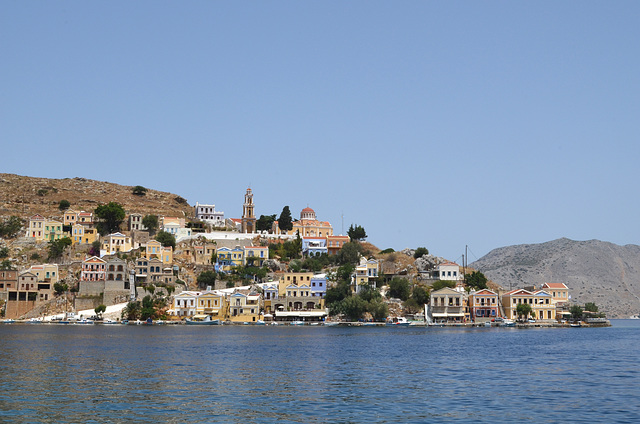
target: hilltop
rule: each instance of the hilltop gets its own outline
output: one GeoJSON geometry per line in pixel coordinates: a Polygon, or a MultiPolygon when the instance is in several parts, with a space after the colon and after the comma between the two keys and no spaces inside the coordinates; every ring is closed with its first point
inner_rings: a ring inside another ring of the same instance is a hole
{"type": "Polygon", "coordinates": [[[494,249],[486,255],[470,265],[506,289],[534,285],[538,286],[545,282],[563,282],[568,286],[573,300],[579,303],[594,302],[611,318],[627,318],[640,312],[640,246],[634,245],[620,246],[612,243],[596,240],[578,241],[563,238],[539,244],[525,244],[494,249]]]}
{"type": "Polygon", "coordinates": [[[175,194],[149,189],[143,197],[132,194],[134,186],[128,186],[76,177],[76,178],[53,179],[22,176],[12,174],[0,173],[0,217],[15,215],[26,218],[37,213],[46,217],[60,217],[62,214],[58,208],[60,200],[69,200],[72,209],[93,212],[97,206],[114,201],[122,205],[127,213],[134,212],[145,214],[154,214],[160,216],[175,216],[180,217],[193,215],[193,209],[185,199],[175,194]]]}

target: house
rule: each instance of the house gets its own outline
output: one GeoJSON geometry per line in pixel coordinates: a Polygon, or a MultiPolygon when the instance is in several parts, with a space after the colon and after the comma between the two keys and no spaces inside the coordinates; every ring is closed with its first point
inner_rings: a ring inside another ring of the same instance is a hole
{"type": "MultiPolygon", "coordinates": [[[[534,298],[532,292],[524,289],[516,289],[505,293],[502,297],[502,303],[505,315],[505,319],[506,318],[514,320],[518,319],[517,308],[518,304],[529,304],[533,310],[533,304],[534,298]]],[[[525,319],[528,317],[524,317],[525,319]]]]}
{"type": "Polygon", "coordinates": [[[175,238],[177,240],[189,237],[193,234],[190,228],[186,228],[178,222],[174,221],[170,221],[163,224],[162,230],[173,235],[175,238]]]}
{"type": "Polygon", "coordinates": [[[129,231],[133,231],[135,230],[139,231],[143,231],[147,230],[147,227],[143,225],[142,221],[143,219],[143,215],[139,213],[131,213],[129,216],[128,225],[129,231]]]}
{"type": "Polygon", "coordinates": [[[499,303],[498,294],[488,289],[483,289],[478,291],[473,291],[469,294],[468,301],[469,312],[472,320],[476,322],[480,322],[489,321],[499,316],[499,303]]]}
{"type": "Polygon", "coordinates": [[[59,278],[58,265],[56,264],[45,264],[41,265],[32,265],[27,271],[36,275],[39,282],[43,282],[48,281],[53,284],[57,283],[59,278]]]}
{"type": "Polygon", "coordinates": [[[464,293],[447,287],[432,292],[430,298],[429,312],[433,320],[437,322],[460,322],[464,321],[465,315],[465,304],[464,293]]]}
{"type": "Polygon", "coordinates": [[[243,254],[243,265],[262,267],[265,260],[269,259],[269,248],[265,246],[245,246],[243,254]]]}
{"type": "Polygon", "coordinates": [[[330,256],[336,255],[342,248],[346,243],[350,242],[350,238],[348,236],[338,235],[328,235],[327,238],[327,249],[330,256]]]}
{"type": "Polygon", "coordinates": [[[101,242],[101,256],[108,255],[112,255],[121,252],[128,252],[132,250],[131,238],[121,233],[117,232],[108,235],[103,238],[101,242]]]}
{"type": "Polygon", "coordinates": [[[195,218],[213,226],[214,227],[224,227],[225,223],[224,212],[215,210],[215,204],[202,204],[196,203],[195,208],[195,218]]]}
{"type": "Polygon", "coordinates": [[[82,211],[78,213],[78,220],[77,222],[83,225],[89,226],[93,226],[94,223],[93,214],[94,213],[82,211]]]}
{"type": "Polygon", "coordinates": [[[85,259],[82,264],[82,268],[80,277],[80,281],[104,281],[106,278],[106,261],[102,259],[95,256],[85,259]]]}
{"type": "Polygon", "coordinates": [[[151,240],[146,243],[143,256],[148,259],[156,258],[161,260],[165,264],[173,264],[173,248],[170,246],[163,247],[161,243],[156,240],[151,240]]]}
{"type": "Polygon", "coordinates": [[[308,286],[310,282],[314,275],[312,272],[287,272],[280,277],[278,284],[279,296],[284,297],[287,291],[287,287],[293,284],[293,285],[300,286],[305,284],[308,286]]]}
{"type": "Polygon", "coordinates": [[[355,293],[359,293],[362,287],[371,285],[375,284],[375,280],[378,276],[379,264],[377,260],[373,259],[366,260],[363,258],[358,266],[356,266],[355,272],[352,278],[352,289],[355,293]]]}
{"type": "Polygon", "coordinates": [[[5,309],[5,318],[10,319],[18,318],[30,311],[39,305],[50,300],[53,294],[53,284],[49,281],[38,281],[37,275],[27,271],[18,275],[16,287],[7,289],[6,292],[7,299],[5,309]]]}
{"type": "Polygon", "coordinates": [[[460,271],[460,266],[453,262],[445,262],[437,265],[432,273],[432,278],[437,280],[456,281],[464,281],[464,275],[460,271]]]}
{"type": "Polygon", "coordinates": [[[285,310],[285,302],[284,298],[280,300],[278,284],[267,284],[263,285],[263,304],[265,312],[270,313],[278,309],[280,310],[285,310]]]}
{"type": "Polygon", "coordinates": [[[217,258],[217,263],[222,271],[229,271],[233,267],[238,267],[244,265],[244,248],[238,245],[233,248],[230,248],[226,246],[222,246],[216,250],[217,258]]]}
{"type": "Polygon", "coordinates": [[[323,254],[328,254],[327,241],[327,237],[302,237],[302,255],[306,257],[310,257],[319,256],[323,254]]]}
{"type": "Polygon", "coordinates": [[[553,301],[557,307],[561,307],[566,305],[570,299],[569,292],[569,288],[563,283],[543,283],[540,288],[548,293],[552,296],[553,301]]]}
{"type": "Polygon", "coordinates": [[[0,270],[0,300],[7,300],[7,291],[11,289],[17,289],[18,274],[18,270],[0,270]]]}
{"type": "Polygon", "coordinates": [[[229,315],[228,319],[232,322],[255,322],[258,320],[260,311],[259,306],[259,295],[255,293],[245,294],[241,292],[237,292],[229,295],[229,315]]]}
{"type": "Polygon", "coordinates": [[[72,244],[91,244],[98,239],[97,229],[81,224],[76,223],[72,225],[71,232],[71,236],[72,244]]]}
{"type": "Polygon", "coordinates": [[[313,296],[310,285],[306,284],[296,285],[293,284],[286,287],[285,303],[288,311],[307,310],[314,310],[322,304],[322,298],[313,296]]]}
{"type": "Polygon", "coordinates": [[[78,221],[78,213],[80,212],[71,209],[67,209],[63,214],[63,224],[66,226],[71,226],[77,223],[78,221]]]}
{"type": "Polygon", "coordinates": [[[556,321],[556,306],[553,300],[552,295],[544,290],[538,290],[533,292],[533,310],[531,316],[535,319],[543,321],[556,321]]]}
{"type": "Polygon", "coordinates": [[[324,299],[326,295],[327,281],[326,274],[317,274],[312,276],[311,281],[310,279],[311,296],[318,297],[324,299]]]}
{"type": "Polygon", "coordinates": [[[197,296],[196,309],[196,315],[208,315],[215,319],[219,319],[223,320],[226,319],[226,300],[224,295],[216,291],[207,290],[207,291],[201,293],[197,296]]]}
{"type": "Polygon", "coordinates": [[[36,214],[29,218],[29,221],[27,233],[27,237],[35,238],[38,241],[53,241],[61,239],[65,236],[63,229],[63,223],[59,221],[47,219],[40,215],[36,214]]]}
{"type": "Polygon", "coordinates": [[[46,219],[42,216],[37,214],[30,217],[28,227],[27,233],[27,237],[35,238],[37,242],[38,241],[44,241],[44,231],[45,223],[46,219]]]}
{"type": "Polygon", "coordinates": [[[201,292],[189,291],[182,291],[182,292],[174,296],[173,310],[177,316],[182,317],[191,317],[196,315],[197,305],[197,298],[201,292]]]}

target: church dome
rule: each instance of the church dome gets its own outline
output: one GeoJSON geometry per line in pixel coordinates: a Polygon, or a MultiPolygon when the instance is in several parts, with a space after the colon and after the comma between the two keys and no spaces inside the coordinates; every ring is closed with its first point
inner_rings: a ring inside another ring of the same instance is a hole
{"type": "Polygon", "coordinates": [[[301,212],[300,216],[301,218],[299,219],[307,219],[314,220],[316,219],[316,215],[314,210],[309,207],[305,207],[301,212]]]}

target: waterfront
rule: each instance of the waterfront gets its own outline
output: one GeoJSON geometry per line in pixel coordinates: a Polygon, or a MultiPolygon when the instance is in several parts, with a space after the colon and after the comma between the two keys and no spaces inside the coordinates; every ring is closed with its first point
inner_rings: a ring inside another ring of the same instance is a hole
{"type": "Polygon", "coordinates": [[[251,423],[398,422],[557,422],[567,420],[582,422],[637,422],[640,418],[640,373],[637,368],[640,339],[640,320],[619,320],[610,328],[573,329],[569,328],[387,328],[260,327],[252,326],[215,327],[167,326],[92,326],[0,325],[0,422],[247,422],[251,423]]]}

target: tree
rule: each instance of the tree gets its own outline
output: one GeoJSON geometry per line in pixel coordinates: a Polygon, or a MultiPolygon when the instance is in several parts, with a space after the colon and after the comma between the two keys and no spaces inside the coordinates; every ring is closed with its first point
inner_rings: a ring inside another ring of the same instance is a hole
{"type": "Polygon", "coordinates": [[[89,255],[94,256],[100,256],[101,244],[99,240],[95,240],[94,242],[93,240],[91,247],[89,251],[89,255]]]}
{"type": "Polygon", "coordinates": [[[22,229],[23,224],[21,219],[17,216],[12,216],[3,221],[0,225],[0,236],[6,238],[15,238],[22,229]]]}
{"type": "Polygon", "coordinates": [[[414,253],[414,259],[417,259],[425,255],[428,255],[429,253],[428,249],[424,247],[418,247],[414,253]]]}
{"type": "Polygon", "coordinates": [[[486,289],[487,287],[487,279],[485,275],[479,271],[475,271],[465,276],[466,282],[467,285],[477,290],[486,289]]]}
{"type": "Polygon", "coordinates": [[[213,288],[215,288],[215,283],[217,278],[217,274],[215,272],[211,271],[203,271],[198,275],[197,279],[198,287],[202,289],[204,289],[209,286],[213,288]]]}
{"type": "Polygon", "coordinates": [[[148,190],[145,187],[138,185],[134,187],[132,191],[132,194],[138,196],[145,196],[148,190]]]}
{"type": "Polygon", "coordinates": [[[594,313],[598,312],[598,307],[595,303],[591,302],[585,303],[584,310],[590,312],[594,312],[594,313]]]}
{"type": "Polygon", "coordinates": [[[361,245],[355,242],[348,242],[343,245],[342,249],[339,250],[336,256],[336,260],[338,264],[357,264],[359,261],[360,253],[362,249],[361,245]]]}
{"type": "Polygon", "coordinates": [[[15,268],[12,263],[11,260],[7,259],[4,259],[0,264],[0,270],[15,270],[15,268]]]}
{"type": "Polygon", "coordinates": [[[429,293],[427,289],[423,287],[419,286],[415,286],[412,293],[412,297],[419,305],[423,305],[428,303],[429,301],[429,293]]]}
{"type": "Polygon", "coordinates": [[[107,235],[118,231],[125,217],[125,212],[123,207],[119,204],[115,202],[111,202],[106,205],[101,205],[96,208],[94,212],[97,218],[100,220],[97,224],[97,228],[100,235],[107,235]]]}
{"type": "Polygon", "coordinates": [[[327,306],[331,306],[340,302],[347,297],[351,295],[351,290],[350,285],[348,281],[341,281],[334,287],[328,288],[326,292],[325,299],[327,306]]]}
{"type": "Polygon", "coordinates": [[[106,307],[104,304],[100,304],[102,305],[97,306],[94,310],[98,318],[102,318],[102,314],[106,311],[106,307]]]}
{"type": "Polygon", "coordinates": [[[359,296],[349,296],[344,299],[340,303],[338,308],[339,312],[344,314],[350,321],[358,321],[367,310],[367,302],[359,296]]]}
{"type": "Polygon", "coordinates": [[[367,236],[365,229],[361,226],[357,225],[355,227],[352,223],[347,233],[350,238],[354,241],[359,241],[364,240],[368,237],[367,236]]]}
{"type": "Polygon", "coordinates": [[[281,231],[290,231],[293,229],[293,225],[291,213],[289,207],[290,206],[284,206],[284,207],[278,219],[278,226],[281,231]]]}
{"type": "Polygon", "coordinates": [[[527,318],[532,311],[532,308],[530,304],[526,303],[519,303],[516,308],[516,312],[519,318],[522,317],[527,318]]]}
{"type": "Polygon", "coordinates": [[[70,202],[67,200],[61,200],[58,207],[60,211],[63,211],[69,209],[70,205],[70,202]]]}
{"type": "Polygon", "coordinates": [[[387,297],[394,298],[398,298],[405,302],[410,296],[410,284],[408,280],[404,278],[398,277],[393,277],[389,284],[389,290],[387,293],[387,297]]]}
{"type": "Polygon", "coordinates": [[[141,306],[139,301],[131,301],[124,307],[121,314],[121,318],[129,320],[139,319],[141,315],[141,306]]]}
{"type": "Polygon", "coordinates": [[[165,231],[161,231],[156,234],[155,240],[159,242],[165,247],[171,246],[174,250],[175,248],[176,241],[174,235],[165,231]]]}
{"type": "Polygon", "coordinates": [[[68,246],[72,245],[72,241],[69,237],[65,237],[60,239],[51,241],[49,243],[49,248],[48,246],[49,251],[48,260],[52,261],[60,258],[65,250],[68,246]]]}
{"type": "Polygon", "coordinates": [[[582,318],[583,312],[582,308],[578,305],[574,305],[570,307],[569,312],[570,312],[573,319],[574,320],[579,320],[582,318]]]}
{"type": "Polygon", "coordinates": [[[154,305],[153,299],[151,295],[146,295],[142,301],[142,307],[140,312],[140,316],[142,320],[146,320],[149,318],[153,318],[156,312],[154,305]]]}
{"type": "Polygon", "coordinates": [[[271,231],[272,229],[273,223],[276,219],[276,214],[272,214],[274,215],[261,215],[257,221],[256,222],[256,229],[259,231],[271,231]]]}
{"type": "Polygon", "coordinates": [[[158,228],[159,224],[158,217],[157,215],[150,214],[145,216],[144,216],[141,223],[145,227],[146,227],[150,234],[155,234],[158,228]]]}
{"type": "Polygon", "coordinates": [[[0,258],[7,258],[9,255],[9,248],[7,247],[3,247],[1,248],[0,249],[0,258]]]}
{"type": "Polygon", "coordinates": [[[456,286],[456,282],[455,281],[441,280],[436,280],[432,285],[432,291],[436,291],[446,287],[450,288],[454,288],[456,286]]]}
{"type": "Polygon", "coordinates": [[[54,284],[54,290],[55,294],[59,296],[60,295],[68,290],[68,285],[64,283],[57,282],[55,283],[54,284]]]}

